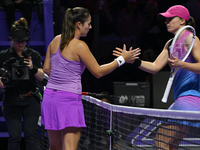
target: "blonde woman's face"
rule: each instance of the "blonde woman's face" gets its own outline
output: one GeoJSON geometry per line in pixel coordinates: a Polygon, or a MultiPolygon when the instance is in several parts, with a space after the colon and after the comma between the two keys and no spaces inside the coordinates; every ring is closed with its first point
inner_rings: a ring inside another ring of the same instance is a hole
{"type": "Polygon", "coordinates": [[[82,38],[83,37],[87,36],[88,33],[91,28],[92,28],[91,23],[91,16],[89,16],[86,20],[84,24],[81,24],[80,30],[81,34],[82,38]]]}

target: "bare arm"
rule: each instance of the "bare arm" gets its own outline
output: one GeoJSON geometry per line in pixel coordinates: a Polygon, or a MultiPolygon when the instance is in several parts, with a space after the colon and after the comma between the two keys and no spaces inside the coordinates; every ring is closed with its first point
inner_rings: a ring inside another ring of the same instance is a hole
{"type": "Polygon", "coordinates": [[[46,73],[49,77],[50,75],[50,71],[51,67],[50,62],[50,45],[49,45],[47,50],[44,63],[43,68],[44,73],[46,73]]]}
{"type": "Polygon", "coordinates": [[[3,82],[1,80],[2,77],[0,77],[0,88],[6,88],[6,86],[4,86],[3,82]]]}
{"type": "MultiPolygon", "coordinates": [[[[168,54],[168,49],[167,49],[169,44],[169,40],[164,47],[163,51],[161,52],[154,62],[145,61],[141,61],[141,65],[139,67],[140,69],[149,73],[155,74],[163,68],[167,63],[168,57],[169,57],[168,54]]],[[[117,49],[113,51],[113,55],[118,57],[122,52],[122,49],[118,48],[115,48],[117,49]]],[[[131,63],[133,63],[132,61],[131,63]]]]}
{"type": "Polygon", "coordinates": [[[144,61],[142,61],[140,67],[139,67],[140,69],[149,73],[155,74],[161,70],[167,63],[168,57],[169,57],[168,54],[168,50],[164,48],[163,50],[159,55],[154,62],[144,61]]]}
{"type": "MultiPolygon", "coordinates": [[[[97,62],[96,60],[90,51],[88,47],[84,42],[80,43],[81,51],[80,50],[78,54],[80,58],[80,59],[92,74],[97,78],[99,78],[103,76],[108,74],[114,70],[118,67],[118,64],[116,60],[114,60],[111,62],[100,66],[97,62]]],[[[125,44],[121,54],[125,60],[127,62],[133,59],[139,55],[140,53],[140,49],[136,49],[131,51],[126,51],[126,47],[125,44]]]]}
{"type": "Polygon", "coordinates": [[[44,73],[42,68],[38,68],[38,70],[36,74],[33,75],[40,81],[42,81],[44,77],[44,73]]]}
{"type": "Polygon", "coordinates": [[[47,49],[44,63],[43,68],[44,73],[47,74],[44,76],[48,75],[48,77],[50,76],[51,64],[51,55],[55,53],[58,49],[60,44],[61,36],[62,35],[58,35],[55,37],[54,38],[49,45],[47,49]]]}

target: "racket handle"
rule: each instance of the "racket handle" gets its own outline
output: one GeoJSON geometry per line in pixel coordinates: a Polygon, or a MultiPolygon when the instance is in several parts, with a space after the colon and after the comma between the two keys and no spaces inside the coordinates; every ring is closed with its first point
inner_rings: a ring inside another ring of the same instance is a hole
{"type": "Polygon", "coordinates": [[[87,92],[82,92],[81,95],[85,95],[89,96],[89,93],[87,92]]]}
{"type": "Polygon", "coordinates": [[[171,87],[173,82],[174,76],[173,76],[169,78],[165,91],[162,99],[162,102],[165,103],[167,102],[168,96],[170,92],[171,87]]]}

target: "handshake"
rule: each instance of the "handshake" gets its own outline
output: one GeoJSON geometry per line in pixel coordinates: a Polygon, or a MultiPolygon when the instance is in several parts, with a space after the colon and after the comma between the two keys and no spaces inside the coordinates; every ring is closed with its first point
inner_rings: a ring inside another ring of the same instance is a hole
{"type": "Polygon", "coordinates": [[[120,67],[122,65],[126,62],[126,63],[130,63],[134,65],[135,67],[139,67],[141,64],[141,60],[139,58],[140,53],[141,55],[140,50],[141,52],[140,48],[132,49],[132,47],[129,48],[129,51],[126,50],[126,46],[124,43],[123,49],[116,47],[116,50],[113,50],[113,55],[118,57],[116,59],[120,67]]]}

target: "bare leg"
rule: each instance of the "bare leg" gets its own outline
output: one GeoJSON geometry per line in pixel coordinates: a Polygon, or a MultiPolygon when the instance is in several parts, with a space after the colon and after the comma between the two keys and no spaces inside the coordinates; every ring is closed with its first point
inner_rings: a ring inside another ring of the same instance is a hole
{"type": "Polygon", "coordinates": [[[62,144],[61,135],[61,131],[48,130],[48,134],[50,147],[50,150],[62,150],[62,144]]]}
{"type": "Polygon", "coordinates": [[[166,125],[162,124],[159,129],[157,134],[156,135],[156,140],[154,141],[157,148],[157,150],[178,150],[178,146],[185,135],[184,133],[180,133],[180,131],[186,131],[184,132],[188,131],[189,128],[182,126],[170,125],[166,125]]]}
{"type": "Polygon", "coordinates": [[[185,137],[186,134],[182,132],[187,132],[189,129],[189,127],[183,126],[177,126],[177,129],[175,130],[179,131],[177,133],[177,139],[173,141],[173,144],[174,145],[170,145],[170,150],[178,150],[178,148],[174,146],[175,145],[179,145],[184,137],[185,137]]]}
{"type": "Polygon", "coordinates": [[[78,145],[80,137],[81,137],[81,134],[82,128],[70,127],[68,127],[66,128],[62,130],[61,129],[61,134],[63,146],[63,150],[77,150],[78,145]]]}

